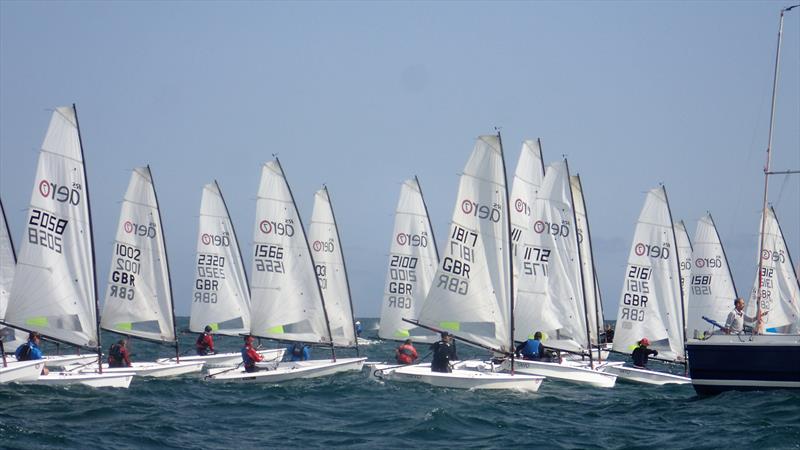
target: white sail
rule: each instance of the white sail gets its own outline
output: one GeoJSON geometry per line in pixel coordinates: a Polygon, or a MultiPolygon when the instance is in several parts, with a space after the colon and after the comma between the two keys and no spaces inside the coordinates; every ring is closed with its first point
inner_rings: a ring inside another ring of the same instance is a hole
{"type": "Polygon", "coordinates": [[[602,307],[594,263],[588,219],[580,176],[576,175],[570,178],[576,222],[578,245],[580,250],[583,279],[586,287],[585,292],[587,309],[586,314],[589,327],[589,334],[593,345],[597,345],[599,341],[599,330],[603,329],[603,323],[602,307]]]}
{"type": "Polygon", "coordinates": [[[122,205],[112,254],[104,305],[101,317],[101,328],[117,333],[165,342],[175,342],[176,338],[174,330],[172,297],[163,230],[151,173],[149,167],[141,167],[133,170],[122,205]]]}
{"type": "Polygon", "coordinates": [[[395,221],[389,257],[389,266],[386,279],[380,321],[379,336],[384,339],[402,339],[411,338],[417,342],[435,342],[439,337],[426,330],[404,321],[402,319],[416,319],[432,283],[439,261],[433,231],[419,184],[416,178],[405,181],[402,186],[395,214],[395,221]]]}
{"type": "Polygon", "coordinates": [[[238,241],[227,207],[218,185],[216,182],[204,185],[201,202],[196,257],[196,267],[189,327],[192,332],[202,332],[206,326],[211,326],[215,333],[234,336],[250,333],[250,292],[238,241]]]}
{"type": "Polygon", "coordinates": [[[18,256],[18,262],[5,319],[6,323],[24,329],[37,331],[46,336],[79,346],[97,347],[95,276],[85,171],[74,107],[59,107],[54,112],[39,156],[35,181],[23,240],[18,256]]]}
{"type": "MultiPolygon", "coordinates": [[[[768,207],[765,227],[761,231],[764,235],[764,243],[761,252],[761,262],[762,268],[760,304],[762,315],[762,323],[759,331],[797,333],[800,326],[800,287],[788,249],[773,207],[768,207]]],[[[747,315],[753,317],[757,314],[757,305],[759,278],[757,274],[747,307],[747,315]]]]}
{"type": "Polygon", "coordinates": [[[0,230],[0,321],[4,318],[9,299],[15,272],[16,258],[12,242],[2,201],[0,200],[0,230]]]}
{"type": "Polygon", "coordinates": [[[685,318],[688,311],[688,296],[690,276],[692,268],[693,251],[693,247],[684,223],[682,220],[673,223],[678,250],[678,255],[681,278],[681,282],[683,298],[683,313],[685,318]]]}
{"type": "Polygon", "coordinates": [[[539,141],[527,140],[523,143],[512,185],[510,201],[512,205],[511,212],[511,218],[512,230],[511,234],[514,254],[514,279],[517,280],[521,269],[521,260],[518,253],[521,236],[534,224],[531,219],[532,207],[544,177],[544,168],[541,147],[539,141]]]}
{"type": "Polygon", "coordinates": [[[699,220],[695,234],[692,256],[691,273],[687,279],[688,285],[687,338],[703,338],[706,332],[713,333],[713,325],[704,320],[704,316],[716,321],[721,324],[725,323],[728,314],[733,308],[733,302],[737,298],[737,294],[726,256],[718,233],[711,215],[708,214],[699,220]]]}
{"type": "Polygon", "coordinates": [[[511,351],[510,327],[511,277],[507,191],[502,150],[498,136],[481,136],[477,141],[461,177],[457,201],[442,261],[438,266],[434,280],[419,316],[420,323],[451,332],[458,336],[498,350],[511,351]]]}
{"type": "Polygon", "coordinates": [[[519,277],[515,313],[515,339],[519,341],[527,339],[539,330],[548,335],[548,346],[565,350],[580,351],[588,346],[581,268],[579,263],[578,242],[574,225],[575,219],[569,172],[566,160],[550,163],[545,172],[545,176],[532,210],[533,225],[527,233],[523,233],[521,250],[522,268],[519,277]]]}
{"type": "Polygon", "coordinates": [[[641,339],[647,337],[651,343],[651,348],[658,350],[660,358],[676,360],[684,357],[684,335],[681,314],[682,305],[679,267],[676,252],[676,240],[665,188],[661,187],[649,191],[638,220],[626,270],[618,312],[613,344],[614,350],[626,353],[641,339]]]}
{"type": "Polygon", "coordinates": [[[257,199],[251,289],[251,330],[254,335],[273,339],[317,343],[330,342],[320,290],[304,229],[291,192],[280,164],[277,160],[263,164],[257,199]]]}
{"type": "Polygon", "coordinates": [[[309,240],[320,286],[322,291],[334,344],[338,346],[350,347],[356,345],[356,338],[353,321],[353,313],[351,307],[351,297],[342,248],[327,187],[316,192],[315,199],[309,231],[309,240]]]}

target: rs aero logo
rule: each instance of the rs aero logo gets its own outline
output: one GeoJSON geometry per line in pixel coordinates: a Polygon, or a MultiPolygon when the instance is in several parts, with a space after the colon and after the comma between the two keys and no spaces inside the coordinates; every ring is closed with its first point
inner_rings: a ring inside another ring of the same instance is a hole
{"type": "Polygon", "coordinates": [[[262,233],[267,234],[274,234],[280,236],[284,236],[293,237],[295,233],[291,220],[288,220],[284,223],[274,221],[266,220],[262,220],[259,224],[259,229],[262,233]]]}
{"type": "Polygon", "coordinates": [[[205,233],[201,236],[201,241],[204,245],[211,246],[219,247],[221,246],[226,247],[230,246],[230,238],[227,232],[221,235],[205,233]]]}
{"type": "Polygon", "coordinates": [[[401,246],[422,247],[424,248],[428,246],[428,240],[427,233],[424,232],[420,234],[398,233],[396,237],[396,242],[401,246]]]}
{"type": "Polygon", "coordinates": [[[128,234],[132,234],[143,237],[147,237],[152,239],[156,237],[156,228],[154,222],[147,225],[141,224],[137,224],[129,220],[124,222],[123,227],[124,231],[128,234]]]}
{"type": "Polygon", "coordinates": [[[312,247],[315,252],[325,252],[330,253],[334,251],[335,247],[334,240],[330,239],[331,240],[325,241],[317,240],[313,242],[312,247]]]}
{"type": "Polygon", "coordinates": [[[660,246],[641,243],[637,243],[634,248],[636,255],[641,256],[646,256],[654,258],[669,259],[670,252],[667,244],[660,246]]]}
{"type": "Polygon", "coordinates": [[[549,234],[555,236],[568,237],[570,234],[570,221],[562,221],[561,224],[545,222],[538,219],[534,224],[533,229],[537,234],[549,234]]]}
{"type": "Polygon", "coordinates": [[[763,249],[761,253],[761,258],[766,261],[780,262],[783,263],[787,260],[783,250],[775,251],[767,249],[763,249]]]}
{"type": "Polygon", "coordinates": [[[68,203],[74,206],[79,205],[81,200],[81,184],[73,183],[71,188],[65,185],[59,185],[44,179],[38,183],[38,191],[44,198],[48,198],[63,203],[68,203]]]}
{"type": "Polygon", "coordinates": [[[498,223],[501,217],[501,206],[496,204],[490,207],[486,205],[482,205],[465,198],[461,203],[461,209],[463,213],[469,216],[474,216],[480,219],[487,219],[493,222],[498,223]]]}
{"type": "Polygon", "coordinates": [[[720,256],[718,256],[711,258],[695,258],[695,266],[699,268],[705,268],[703,267],[714,268],[722,268],[722,260],[720,256]]]}
{"type": "Polygon", "coordinates": [[[527,216],[531,216],[531,209],[529,205],[523,200],[519,198],[517,198],[514,203],[515,210],[519,213],[523,213],[527,216]]]}

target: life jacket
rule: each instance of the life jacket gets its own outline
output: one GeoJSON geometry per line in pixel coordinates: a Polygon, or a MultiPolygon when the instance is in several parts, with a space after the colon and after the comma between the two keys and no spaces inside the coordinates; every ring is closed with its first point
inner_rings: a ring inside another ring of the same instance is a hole
{"type": "Polygon", "coordinates": [[[205,337],[209,334],[205,332],[201,334],[200,334],[196,340],[196,345],[197,349],[204,350],[208,350],[209,346],[205,340],[205,337]]]}
{"type": "Polygon", "coordinates": [[[115,364],[119,365],[123,364],[124,360],[121,345],[117,343],[110,345],[109,352],[109,365],[115,364]]]}
{"type": "Polygon", "coordinates": [[[415,352],[412,346],[406,344],[402,344],[398,349],[398,362],[405,364],[410,364],[414,361],[415,352]]]}
{"type": "Polygon", "coordinates": [[[30,360],[30,357],[32,350],[30,342],[26,342],[19,347],[15,352],[15,356],[18,361],[26,361],[30,360]]]}

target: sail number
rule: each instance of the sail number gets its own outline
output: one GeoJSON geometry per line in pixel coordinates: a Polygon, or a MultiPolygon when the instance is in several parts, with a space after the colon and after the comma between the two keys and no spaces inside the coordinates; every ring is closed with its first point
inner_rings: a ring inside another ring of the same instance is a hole
{"type": "Polygon", "coordinates": [[[389,276],[390,280],[388,284],[387,290],[390,295],[387,298],[389,307],[405,309],[410,309],[412,302],[413,287],[417,280],[415,269],[419,258],[400,255],[392,255],[390,261],[389,276]]]}
{"type": "Polygon", "coordinates": [[[644,322],[648,300],[649,288],[649,282],[652,272],[652,268],[632,265],[629,268],[625,282],[625,290],[623,294],[621,313],[620,320],[644,322]]]}
{"type": "Polygon", "coordinates": [[[691,277],[691,281],[692,293],[695,295],[712,295],[711,284],[712,279],[712,275],[696,275],[691,277]]]}
{"type": "Polygon", "coordinates": [[[476,254],[474,248],[477,243],[478,234],[456,225],[454,226],[449,245],[449,255],[442,260],[441,269],[442,273],[439,274],[436,287],[442,289],[461,295],[466,295],[469,290],[469,280],[471,268],[470,263],[474,262],[476,254]]]}
{"type": "Polygon", "coordinates": [[[140,274],[141,266],[140,258],[141,256],[141,250],[133,246],[119,243],[116,243],[114,249],[114,265],[111,274],[111,281],[108,296],[131,301],[135,298],[135,285],[136,275],[140,274]]]}
{"type": "Polygon", "coordinates": [[[255,248],[254,261],[256,270],[261,272],[284,273],[284,267],[283,263],[284,249],[280,246],[269,244],[256,244],[255,248]]]}
{"type": "Polygon", "coordinates": [[[547,277],[548,275],[548,269],[549,257],[551,253],[551,249],[529,246],[525,246],[525,249],[523,253],[523,274],[535,276],[541,275],[547,277]]]}
{"type": "Polygon", "coordinates": [[[29,221],[28,234],[29,243],[36,245],[40,245],[60,254],[62,253],[62,236],[69,220],[59,218],[53,214],[36,209],[32,209],[29,221]]]}

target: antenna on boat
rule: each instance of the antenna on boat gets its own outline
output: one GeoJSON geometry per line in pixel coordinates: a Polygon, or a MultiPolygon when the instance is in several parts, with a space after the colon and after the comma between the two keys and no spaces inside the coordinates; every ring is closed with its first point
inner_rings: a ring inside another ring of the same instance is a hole
{"type": "MultiPolygon", "coordinates": [[[[756,294],[756,312],[757,324],[754,330],[755,334],[761,327],[760,321],[762,312],[761,309],[761,301],[763,281],[763,265],[761,255],[764,247],[768,197],[769,175],[773,174],[771,171],[771,152],[773,136],[776,105],[777,86],[778,82],[781,46],[784,17],[785,13],[799,6],[800,4],[796,4],[782,9],[780,13],[778,35],[773,78],[773,83],[768,141],[766,151],[766,164],[764,168],[764,191],[762,207],[762,217],[760,231],[760,239],[758,251],[758,288],[756,294]]],[[[786,174],[793,173],[800,173],[800,171],[782,171],[786,174]]]]}
{"type": "Polygon", "coordinates": [[[89,195],[88,178],[86,174],[86,167],[81,133],[79,124],[77,110],[74,102],[72,106],[75,119],[75,124],[79,141],[84,179],[84,185],[86,196],[87,211],[89,218],[89,228],[91,244],[92,276],[94,295],[97,345],[98,367],[98,373],[103,374],[102,363],[102,354],[99,303],[96,272],[96,260],[94,240],[93,224],[91,210],[91,205],[89,195]]]}

